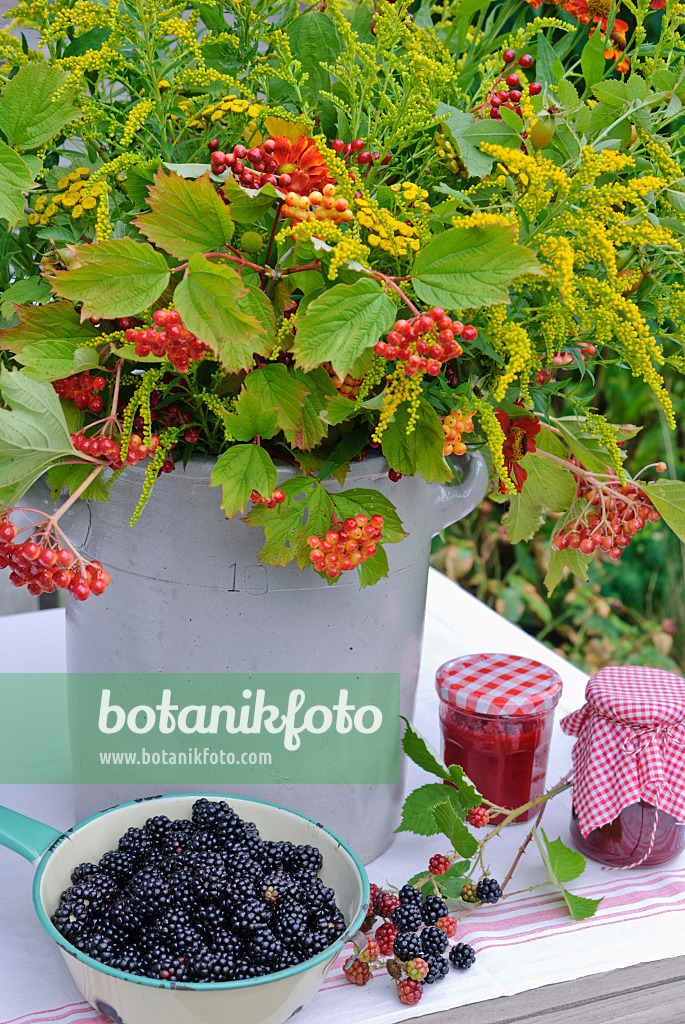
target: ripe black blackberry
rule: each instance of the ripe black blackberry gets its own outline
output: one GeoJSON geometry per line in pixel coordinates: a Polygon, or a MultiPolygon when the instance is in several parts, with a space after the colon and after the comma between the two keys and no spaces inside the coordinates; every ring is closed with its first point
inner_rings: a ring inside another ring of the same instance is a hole
{"type": "Polygon", "coordinates": [[[247,936],[260,930],[269,922],[272,912],[271,908],[260,901],[252,899],[248,899],[229,914],[227,919],[230,930],[240,936],[247,936]]]}
{"type": "Polygon", "coordinates": [[[111,960],[119,951],[112,936],[103,934],[100,932],[96,932],[91,935],[86,943],[80,947],[87,955],[105,964],[109,964],[111,960]]]}
{"type": "Polygon", "coordinates": [[[449,971],[449,962],[442,956],[437,956],[431,953],[423,952],[422,957],[428,965],[429,970],[427,975],[423,980],[423,984],[431,984],[447,975],[449,971]]]}
{"type": "Polygon", "coordinates": [[[52,915],[51,920],[56,929],[70,942],[75,945],[80,937],[84,935],[86,930],[89,926],[90,918],[87,908],[82,905],[72,906],[62,902],[56,912],[52,915]]]}
{"type": "Polygon", "coordinates": [[[262,842],[256,853],[256,858],[263,867],[274,869],[282,863],[285,855],[288,850],[293,848],[293,844],[285,842],[275,842],[266,840],[262,842]]]}
{"type": "Polygon", "coordinates": [[[98,865],[87,862],[79,865],[71,872],[71,882],[75,885],[84,880],[92,874],[100,873],[100,869],[98,865]]]}
{"type": "Polygon", "coordinates": [[[258,964],[272,965],[280,961],[283,955],[283,946],[270,929],[264,929],[251,936],[247,948],[247,952],[251,961],[258,964]]]}
{"type": "Polygon", "coordinates": [[[322,865],[323,859],[319,850],[309,845],[300,845],[287,852],[283,862],[287,870],[292,874],[298,874],[301,872],[309,872],[315,875],[320,869],[322,865]]]}
{"type": "Polygon", "coordinates": [[[131,852],[115,850],[106,852],[99,861],[99,869],[101,873],[111,876],[119,880],[128,880],[134,875],[138,867],[138,860],[131,852]]]}
{"type": "Polygon", "coordinates": [[[440,897],[431,895],[426,897],[421,910],[422,921],[426,924],[433,924],[448,914],[448,909],[447,905],[440,897]]]}
{"type": "Polygon", "coordinates": [[[422,956],[422,952],[423,948],[420,936],[410,931],[398,931],[393,944],[393,954],[401,961],[406,962],[418,956],[422,956]]]}
{"type": "Polygon", "coordinates": [[[428,926],[421,931],[420,935],[421,945],[424,952],[431,953],[437,956],[441,956],[445,951],[448,945],[448,939],[446,934],[440,929],[434,926],[428,926]]]}
{"type": "Polygon", "coordinates": [[[413,903],[398,906],[392,913],[391,919],[398,931],[415,931],[422,925],[422,918],[421,907],[413,903]]]}
{"type": "Polygon", "coordinates": [[[152,840],[150,834],[145,829],[133,828],[129,828],[119,841],[118,848],[121,851],[130,853],[140,861],[149,854],[152,848],[152,840]]]}
{"type": "Polygon", "coordinates": [[[502,891],[499,884],[495,879],[484,877],[478,883],[476,889],[476,893],[480,901],[485,903],[496,904],[502,896],[502,891]]]}
{"type": "Polygon", "coordinates": [[[148,818],[144,826],[145,830],[154,841],[158,840],[173,826],[173,822],[165,815],[148,818]]]}
{"type": "Polygon", "coordinates": [[[460,942],[451,948],[449,955],[450,963],[455,967],[463,970],[468,969],[476,962],[476,957],[474,949],[466,943],[460,942]]]}
{"type": "Polygon", "coordinates": [[[399,898],[402,905],[420,906],[423,901],[422,893],[412,885],[406,884],[399,890],[399,898]]]}
{"type": "Polygon", "coordinates": [[[293,949],[301,947],[303,937],[307,930],[307,923],[305,917],[295,912],[291,912],[274,918],[273,929],[274,934],[281,942],[286,949],[293,949]]]}
{"type": "Polygon", "coordinates": [[[125,950],[119,949],[112,957],[109,962],[110,967],[132,974],[139,976],[144,973],[144,956],[142,950],[137,946],[129,946],[125,950]]]}

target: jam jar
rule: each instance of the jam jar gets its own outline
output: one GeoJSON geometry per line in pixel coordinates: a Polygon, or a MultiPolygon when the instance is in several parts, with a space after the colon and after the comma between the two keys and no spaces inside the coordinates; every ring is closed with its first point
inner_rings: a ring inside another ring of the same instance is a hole
{"type": "Polygon", "coordinates": [[[561,721],[561,729],[577,738],[573,751],[573,803],[570,830],[573,843],[585,855],[610,867],[625,868],[666,863],[685,849],[685,680],[672,673],[652,668],[611,666],[600,671],[587,682],[585,705],[561,721]]]}
{"type": "MultiPolygon", "coordinates": [[[[562,680],[551,668],[529,658],[503,654],[485,653],[454,659],[441,666],[436,673],[436,686],[440,699],[440,717],[443,741],[443,759],[447,765],[458,763],[486,799],[503,808],[515,809],[543,794],[555,707],[561,694],[562,680]]],[[[535,807],[517,817],[516,821],[524,821],[537,812],[535,807]]],[[[492,816],[492,822],[502,821],[503,816],[492,816]]]]}

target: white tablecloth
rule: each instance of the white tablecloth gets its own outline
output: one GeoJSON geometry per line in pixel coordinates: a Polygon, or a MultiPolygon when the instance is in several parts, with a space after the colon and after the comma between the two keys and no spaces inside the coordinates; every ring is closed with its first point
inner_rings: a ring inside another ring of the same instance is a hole
{"type": "MultiPolygon", "coordinates": [[[[380,973],[363,989],[345,983],[341,956],[312,1004],[298,1015],[298,1024],[317,1024],[325,1018],[340,1024],[384,1024],[587,975],[685,954],[685,855],[660,868],[612,872],[590,862],[584,875],[569,887],[580,895],[605,898],[595,918],[580,924],[569,919],[560,897],[547,889],[523,892],[545,879],[538,853],[530,848],[517,869],[509,890],[520,892],[493,906],[483,905],[463,921],[457,938],[475,947],[478,963],[468,972],[452,971],[445,980],[428,987],[418,1007],[402,1007],[389,976],[380,973]]],[[[57,949],[39,925],[31,906],[32,866],[8,851],[0,848],[0,1024],[107,1024],[84,1002],[70,980],[57,949]]],[[[495,650],[537,658],[558,670],[565,684],[557,719],[583,702],[584,675],[437,573],[431,571],[422,665],[415,724],[437,747],[439,743],[437,700],[433,684],[435,669],[446,660],[463,654],[495,650]]],[[[0,666],[3,671],[64,671],[63,612],[50,611],[0,618],[0,666]]],[[[0,786],[0,802],[63,829],[73,824],[75,817],[70,786],[0,786]]],[[[426,866],[430,854],[446,849],[437,836],[426,838],[403,833],[396,838],[389,851],[367,869],[372,882],[399,884],[426,866]]],[[[509,827],[488,849],[491,875],[502,879],[526,833],[526,824],[509,827]]],[[[551,803],[543,819],[547,836],[568,842],[570,797],[566,794],[551,803]]],[[[547,781],[552,784],[570,768],[571,741],[555,728],[547,781]]],[[[408,781],[410,788],[432,780],[412,766],[408,781]]]]}

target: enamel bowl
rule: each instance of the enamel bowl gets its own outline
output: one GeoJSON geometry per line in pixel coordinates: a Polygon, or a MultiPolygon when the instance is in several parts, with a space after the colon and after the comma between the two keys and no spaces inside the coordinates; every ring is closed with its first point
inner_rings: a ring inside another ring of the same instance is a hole
{"type": "Polygon", "coordinates": [[[193,801],[206,794],[187,794],[159,797],[122,804],[84,820],[64,834],[6,808],[0,808],[0,842],[37,864],[33,888],[34,907],[42,925],[58,946],[75,983],[90,1005],[118,1024],[281,1024],[311,1001],[345,943],[358,931],[369,906],[369,886],[365,870],[354,852],[332,832],[303,815],[272,803],[207,794],[209,800],[225,799],[244,820],[255,822],[263,838],[317,846],[323,854],[322,881],[333,890],[348,927],[338,940],[322,952],[301,964],[261,978],[221,983],[178,983],[138,977],[109,967],[83,954],[63,938],[50,921],[63,891],[71,885],[70,874],[80,862],[97,862],[106,851],[116,848],[119,838],[131,827],[141,827],[149,817],[164,814],[171,818],[190,818],[193,801]]]}

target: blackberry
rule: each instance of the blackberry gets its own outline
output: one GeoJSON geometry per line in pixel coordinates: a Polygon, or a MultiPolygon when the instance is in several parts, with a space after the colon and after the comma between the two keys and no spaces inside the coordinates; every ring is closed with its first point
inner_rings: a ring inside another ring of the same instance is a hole
{"type": "Polygon", "coordinates": [[[421,892],[412,885],[406,884],[399,890],[399,897],[400,901],[403,906],[420,906],[423,899],[421,892]]]}
{"type": "Polygon", "coordinates": [[[230,952],[236,956],[242,956],[244,952],[244,942],[225,927],[219,927],[212,935],[209,942],[210,949],[215,953],[230,952]]]}
{"type": "Polygon", "coordinates": [[[166,815],[160,815],[148,819],[144,825],[145,830],[155,843],[172,827],[173,823],[166,815]]]}
{"type": "Polygon", "coordinates": [[[242,847],[225,852],[222,862],[228,874],[236,875],[234,874],[248,875],[254,878],[258,878],[262,876],[263,872],[263,868],[256,860],[252,858],[247,850],[242,847]]]}
{"type": "Polygon", "coordinates": [[[422,956],[422,944],[420,936],[408,931],[398,931],[393,944],[393,954],[401,961],[406,962],[418,956],[422,956]]]}
{"type": "Polygon", "coordinates": [[[218,959],[217,955],[205,947],[201,947],[186,957],[185,961],[187,968],[188,980],[195,982],[204,982],[224,980],[229,979],[219,978],[214,976],[214,970],[218,959]]]}
{"type": "Polygon", "coordinates": [[[251,960],[256,964],[260,964],[273,965],[282,958],[284,950],[280,942],[269,928],[256,933],[251,936],[248,947],[248,953],[251,960]]]}
{"type": "Polygon", "coordinates": [[[131,878],[135,873],[138,866],[137,858],[129,852],[116,850],[105,853],[99,862],[99,866],[100,872],[111,876],[117,879],[121,879],[125,880],[131,878]]]}
{"type": "Polygon", "coordinates": [[[98,873],[89,875],[87,879],[79,887],[82,891],[84,902],[87,901],[90,906],[94,909],[101,909],[114,900],[118,895],[120,890],[115,880],[108,875],[98,873]]]}
{"type": "Polygon", "coordinates": [[[90,937],[86,943],[80,947],[86,954],[104,964],[109,964],[110,961],[119,951],[114,940],[110,935],[106,935],[99,932],[95,932],[90,937]]]}
{"type": "Polygon", "coordinates": [[[211,904],[201,905],[194,908],[194,914],[193,919],[195,924],[199,927],[207,931],[211,934],[224,927],[226,920],[224,910],[219,905],[211,904]]]}
{"type": "Polygon", "coordinates": [[[71,882],[75,885],[89,877],[89,876],[100,872],[98,865],[86,862],[79,865],[74,869],[71,875],[71,882]]]}
{"type": "Polygon", "coordinates": [[[502,891],[497,880],[485,877],[478,882],[476,889],[476,893],[480,901],[485,903],[496,904],[502,896],[502,891]]]}
{"type": "Polygon", "coordinates": [[[422,919],[425,924],[432,925],[440,919],[448,914],[448,908],[445,902],[439,896],[427,896],[421,909],[421,913],[422,919]]]}
{"type": "Polygon", "coordinates": [[[89,925],[90,918],[87,909],[81,905],[74,907],[62,904],[51,917],[51,921],[57,930],[72,944],[77,945],[76,940],[84,934],[89,925]]]}
{"type": "Polygon", "coordinates": [[[283,946],[287,949],[295,949],[301,946],[302,939],[307,929],[306,918],[299,914],[292,912],[279,917],[274,921],[273,930],[275,937],[280,940],[283,946]]]}
{"type": "Polygon", "coordinates": [[[448,945],[448,939],[445,933],[441,930],[433,926],[428,926],[421,931],[420,935],[421,945],[423,951],[439,956],[443,954],[448,945]]]}
{"type": "Polygon", "coordinates": [[[423,980],[422,984],[431,984],[447,975],[449,971],[449,963],[444,957],[435,955],[431,953],[423,952],[422,957],[428,965],[428,973],[423,980]]]}
{"type": "Polygon", "coordinates": [[[297,874],[301,872],[311,872],[315,874],[320,870],[323,862],[323,857],[319,850],[309,845],[302,845],[294,848],[287,853],[283,861],[286,868],[291,874],[297,874]]]}
{"type": "Polygon", "coordinates": [[[247,876],[234,875],[227,877],[224,893],[220,903],[228,913],[245,900],[258,899],[258,894],[257,887],[253,880],[247,876]]]}
{"type": "Polygon", "coordinates": [[[191,841],[186,848],[185,854],[187,855],[194,851],[206,850],[207,851],[220,851],[224,849],[224,845],[219,838],[216,833],[210,830],[197,830],[193,836],[191,841]]]}
{"type": "Polygon", "coordinates": [[[121,936],[139,934],[144,922],[145,917],[136,901],[129,898],[121,898],[112,905],[108,918],[111,927],[121,934],[121,936]]]}
{"type": "Polygon", "coordinates": [[[258,931],[269,922],[272,912],[272,908],[257,900],[249,899],[237,907],[228,917],[229,928],[237,935],[246,936],[258,931]]]}
{"type": "Polygon", "coordinates": [[[391,918],[392,922],[398,930],[398,932],[407,931],[414,932],[422,925],[422,919],[421,908],[415,904],[408,904],[406,905],[401,905],[392,912],[391,918]]]}
{"type": "Polygon", "coordinates": [[[118,848],[121,851],[130,853],[140,861],[148,855],[152,849],[152,840],[149,833],[145,829],[133,828],[129,828],[119,841],[118,848]]]}
{"type": "Polygon", "coordinates": [[[328,936],[323,932],[306,932],[299,947],[305,955],[303,959],[307,959],[323,951],[330,943],[328,936]]]}
{"type": "Polygon", "coordinates": [[[469,969],[475,963],[476,957],[474,949],[469,945],[461,942],[453,946],[449,954],[449,961],[455,967],[462,970],[469,969]]]}
{"type": "Polygon", "coordinates": [[[120,949],[114,953],[109,962],[110,967],[132,974],[141,976],[143,974],[145,965],[143,952],[138,946],[129,946],[124,950],[120,949]]]}

